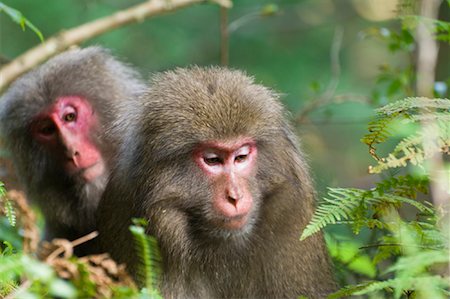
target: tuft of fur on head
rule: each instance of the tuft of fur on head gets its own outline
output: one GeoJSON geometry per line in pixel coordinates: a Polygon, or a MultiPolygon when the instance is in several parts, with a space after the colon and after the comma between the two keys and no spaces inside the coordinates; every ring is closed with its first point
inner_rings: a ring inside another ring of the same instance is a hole
{"type": "Polygon", "coordinates": [[[261,140],[270,140],[274,133],[272,128],[279,128],[283,118],[284,111],[278,99],[278,94],[263,86],[255,83],[253,78],[240,71],[217,67],[202,68],[197,66],[186,69],[180,68],[155,75],[150,82],[151,87],[142,97],[149,99],[142,115],[144,125],[142,129],[144,136],[150,136],[158,139],[146,145],[152,147],[163,148],[165,152],[159,152],[156,156],[161,157],[191,150],[192,146],[201,141],[222,139],[242,135],[257,136],[261,140]],[[181,143],[173,142],[172,136],[183,136],[181,143]],[[264,119],[264,126],[260,121],[264,119]],[[171,111],[170,115],[167,111],[171,111]]]}

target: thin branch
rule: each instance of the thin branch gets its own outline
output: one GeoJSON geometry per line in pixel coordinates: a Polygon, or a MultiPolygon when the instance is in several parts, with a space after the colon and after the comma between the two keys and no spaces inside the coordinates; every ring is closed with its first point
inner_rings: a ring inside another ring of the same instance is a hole
{"type": "MultiPolygon", "coordinates": [[[[90,233],[75,240],[71,241],[67,241],[67,243],[70,247],[71,249],[81,244],[89,241],[97,237],[98,235],[98,231],[94,231],[90,233]]],[[[59,246],[51,253],[44,259],[48,262],[53,260],[61,254],[65,252],[67,249],[63,246],[59,246]]],[[[68,255],[70,256],[73,254],[71,253],[68,255]]]]}
{"type": "MultiPolygon", "coordinates": [[[[143,3],[115,13],[109,16],[98,19],[68,30],[63,31],[48,39],[43,43],[29,50],[11,62],[0,69],[0,92],[4,90],[8,85],[18,77],[49,58],[73,46],[112,30],[132,23],[141,22],[145,19],[170,12],[192,5],[205,2],[207,0],[150,0],[143,3]]],[[[231,0],[210,0],[224,7],[232,7],[231,0]]]]}
{"type": "Polygon", "coordinates": [[[343,37],[343,31],[342,27],[336,27],[332,44],[330,52],[331,70],[332,77],[324,93],[317,99],[313,100],[301,110],[298,114],[296,118],[296,124],[304,123],[309,113],[314,110],[321,106],[325,105],[329,103],[334,99],[333,95],[335,94],[339,81],[341,71],[339,55],[340,53],[343,37]]]}

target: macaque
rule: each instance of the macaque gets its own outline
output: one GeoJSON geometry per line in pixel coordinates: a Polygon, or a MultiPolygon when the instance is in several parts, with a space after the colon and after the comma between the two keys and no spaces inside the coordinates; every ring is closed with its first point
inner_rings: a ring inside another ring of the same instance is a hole
{"type": "Polygon", "coordinates": [[[298,141],[288,123],[277,94],[265,87],[254,83],[253,79],[238,71],[215,67],[207,68],[194,67],[189,69],[178,69],[155,75],[151,82],[152,87],[140,98],[146,105],[135,120],[127,140],[118,155],[118,160],[99,206],[98,213],[100,244],[116,259],[127,264],[130,272],[137,276],[140,262],[135,252],[132,237],[128,228],[133,217],[148,219],[147,233],[157,238],[162,256],[162,273],[160,289],[164,298],[296,298],[302,294],[310,298],[322,298],[336,289],[329,258],[322,235],[318,234],[303,241],[298,240],[313,213],[315,196],[307,165],[298,146],[298,141]]]}
{"type": "Polygon", "coordinates": [[[28,199],[39,206],[45,219],[45,240],[56,238],[65,238],[71,240],[82,236],[96,229],[95,212],[109,176],[111,164],[118,147],[119,138],[117,130],[110,130],[118,119],[118,115],[130,105],[135,105],[136,97],[146,88],[137,72],[130,67],[111,56],[107,50],[97,47],[91,47],[83,49],[70,50],[51,59],[41,66],[17,79],[0,100],[0,127],[3,138],[28,199]]]}

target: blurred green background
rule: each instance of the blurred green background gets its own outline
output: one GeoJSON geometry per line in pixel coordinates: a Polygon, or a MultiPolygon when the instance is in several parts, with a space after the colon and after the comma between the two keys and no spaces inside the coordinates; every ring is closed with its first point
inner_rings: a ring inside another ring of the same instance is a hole
{"type": "MultiPolygon", "coordinates": [[[[367,34],[371,29],[381,33],[399,29],[400,25],[395,13],[399,1],[391,0],[271,0],[237,0],[229,13],[229,66],[247,71],[259,81],[283,94],[283,101],[291,114],[304,148],[309,159],[320,197],[324,194],[326,186],[359,187],[370,187],[377,178],[367,175],[367,166],[372,163],[366,146],[358,141],[366,132],[367,123],[373,115],[374,100],[372,96],[380,64],[389,64],[394,67],[402,67],[408,63],[407,54],[392,54],[384,42],[367,34]],[[330,59],[331,52],[339,55],[339,61],[330,59]],[[331,93],[323,105],[319,105],[327,92],[331,93]],[[339,65],[339,73],[332,70],[339,65]],[[342,32],[342,44],[338,43],[342,32]]],[[[111,49],[114,54],[137,67],[144,76],[160,71],[180,66],[197,65],[214,65],[220,63],[220,8],[216,5],[204,3],[121,28],[89,41],[81,46],[98,44],[111,49]]],[[[47,37],[64,30],[129,7],[143,1],[95,0],[2,0],[5,4],[19,10],[47,37]]],[[[12,59],[40,42],[37,36],[28,28],[24,31],[5,14],[0,14],[0,51],[3,59],[12,59]]],[[[378,96],[378,104],[386,103],[387,99],[378,96]]]]}

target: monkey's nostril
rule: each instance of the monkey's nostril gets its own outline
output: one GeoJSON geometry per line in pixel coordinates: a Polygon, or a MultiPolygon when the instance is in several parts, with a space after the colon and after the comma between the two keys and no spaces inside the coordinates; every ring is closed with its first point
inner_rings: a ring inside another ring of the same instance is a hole
{"type": "Polygon", "coordinates": [[[237,205],[237,201],[238,201],[235,197],[228,195],[227,198],[229,203],[230,203],[235,206],[237,205]]]}

